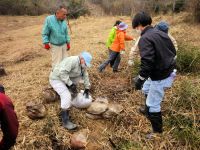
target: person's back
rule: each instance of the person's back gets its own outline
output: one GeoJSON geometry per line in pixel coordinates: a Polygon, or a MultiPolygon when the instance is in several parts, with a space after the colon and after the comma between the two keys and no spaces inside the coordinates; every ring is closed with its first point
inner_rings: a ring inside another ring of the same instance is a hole
{"type": "MultiPolygon", "coordinates": [[[[19,125],[16,114],[14,111],[14,107],[11,100],[4,94],[4,91],[0,90],[0,117],[1,129],[3,133],[3,138],[0,143],[0,150],[7,150],[15,144],[18,133],[18,129],[19,125]]],[[[0,84],[1,88],[2,89],[2,86],[0,84]]]]}
{"type": "Polygon", "coordinates": [[[169,75],[173,70],[175,66],[175,61],[176,51],[174,46],[172,42],[167,34],[157,29],[154,29],[154,28],[150,26],[146,28],[146,29],[142,34],[142,36],[139,42],[139,47],[141,50],[141,55],[144,56],[145,56],[146,61],[142,61],[147,63],[145,64],[141,64],[147,67],[149,66],[148,63],[152,64],[151,68],[152,70],[150,76],[152,80],[156,80],[163,79],[169,76],[169,75]],[[153,48],[148,46],[148,42],[152,44],[155,47],[153,48]],[[149,53],[148,54],[148,55],[145,54],[149,53]]]}

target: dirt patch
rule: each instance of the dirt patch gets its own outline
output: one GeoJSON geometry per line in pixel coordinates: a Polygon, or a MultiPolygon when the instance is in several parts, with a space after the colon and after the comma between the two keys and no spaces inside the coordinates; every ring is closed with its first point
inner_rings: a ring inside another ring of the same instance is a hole
{"type": "MultiPolygon", "coordinates": [[[[130,79],[120,75],[119,77],[120,72],[115,74],[108,70],[108,73],[107,71],[99,74],[100,73],[94,74],[91,78],[91,82],[95,84],[92,85],[92,93],[97,97],[106,97],[110,100],[117,101],[123,100],[126,96],[127,97],[131,90],[130,81],[130,79]]],[[[122,75],[123,73],[123,69],[121,73],[122,75]]]]}

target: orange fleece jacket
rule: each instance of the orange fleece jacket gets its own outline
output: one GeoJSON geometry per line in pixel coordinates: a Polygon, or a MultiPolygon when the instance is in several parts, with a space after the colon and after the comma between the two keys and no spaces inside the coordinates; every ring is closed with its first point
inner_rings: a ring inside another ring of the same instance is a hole
{"type": "Polygon", "coordinates": [[[133,37],[126,35],[126,31],[117,30],[116,32],[116,36],[114,41],[111,46],[110,49],[116,52],[120,52],[121,50],[125,50],[125,41],[128,41],[133,40],[133,37]]]}

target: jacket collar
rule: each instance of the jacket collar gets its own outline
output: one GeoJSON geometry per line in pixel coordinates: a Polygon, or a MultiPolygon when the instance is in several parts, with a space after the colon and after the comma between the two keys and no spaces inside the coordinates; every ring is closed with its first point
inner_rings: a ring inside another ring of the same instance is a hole
{"type": "Polygon", "coordinates": [[[148,30],[154,28],[150,25],[146,27],[141,33],[141,35],[145,34],[148,30]]]}

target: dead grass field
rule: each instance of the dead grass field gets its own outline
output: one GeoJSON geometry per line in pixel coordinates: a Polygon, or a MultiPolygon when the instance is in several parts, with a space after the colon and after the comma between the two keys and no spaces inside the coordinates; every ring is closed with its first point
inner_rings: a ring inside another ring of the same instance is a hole
{"type": "MultiPolygon", "coordinates": [[[[131,28],[131,17],[82,17],[79,19],[70,21],[73,33],[71,35],[71,49],[69,52],[70,55],[77,55],[83,50],[87,50],[91,52],[93,56],[93,65],[90,71],[90,77],[92,85],[92,93],[93,97],[104,96],[108,97],[109,101],[113,101],[118,102],[123,105],[125,109],[121,115],[111,120],[92,120],[85,117],[85,110],[78,110],[73,108],[72,113],[73,120],[78,124],[80,129],[89,128],[90,132],[88,143],[87,150],[109,150],[113,149],[109,141],[110,137],[116,145],[121,144],[125,146],[124,150],[127,149],[170,149],[174,150],[181,149],[188,149],[188,145],[183,145],[171,135],[171,130],[165,130],[162,137],[150,141],[145,139],[146,132],[151,130],[150,125],[146,118],[140,115],[137,110],[142,102],[143,104],[143,98],[140,92],[132,91],[130,87],[131,71],[127,66],[127,60],[128,52],[131,47],[131,43],[127,43],[126,54],[122,59],[121,67],[123,71],[113,75],[111,69],[107,68],[105,73],[101,74],[97,73],[97,67],[101,62],[107,58],[107,50],[104,43],[111,28],[116,19],[121,19],[129,24],[129,28],[128,33],[134,35],[134,33],[131,28]]],[[[45,104],[48,110],[48,116],[41,120],[32,121],[26,115],[26,103],[32,101],[43,102],[42,94],[42,90],[48,86],[48,78],[51,67],[51,57],[50,52],[43,49],[41,38],[42,23],[43,23],[45,16],[33,17],[24,16],[20,17],[0,16],[0,64],[3,64],[8,75],[0,78],[0,83],[4,84],[7,94],[13,100],[20,124],[19,133],[16,144],[13,149],[16,150],[43,150],[62,149],[63,144],[68,145],[71,133],[64,129],[60,126],[58,117],[59,107],[59,101],[51,104],[45,104]]],[[[184,14],[176,16],[164,16],[156,17],[154,23],[163,19],[169,20],[171,27],[171,32],[179,41],[190,42],[194,45],[199,46],[200,26],[194,25],[191,27],[188,23],[184,22],[184,14]]],[[[174,89],[173,88],[167,93],[167,98],[172,94],[174,89]]]]}

